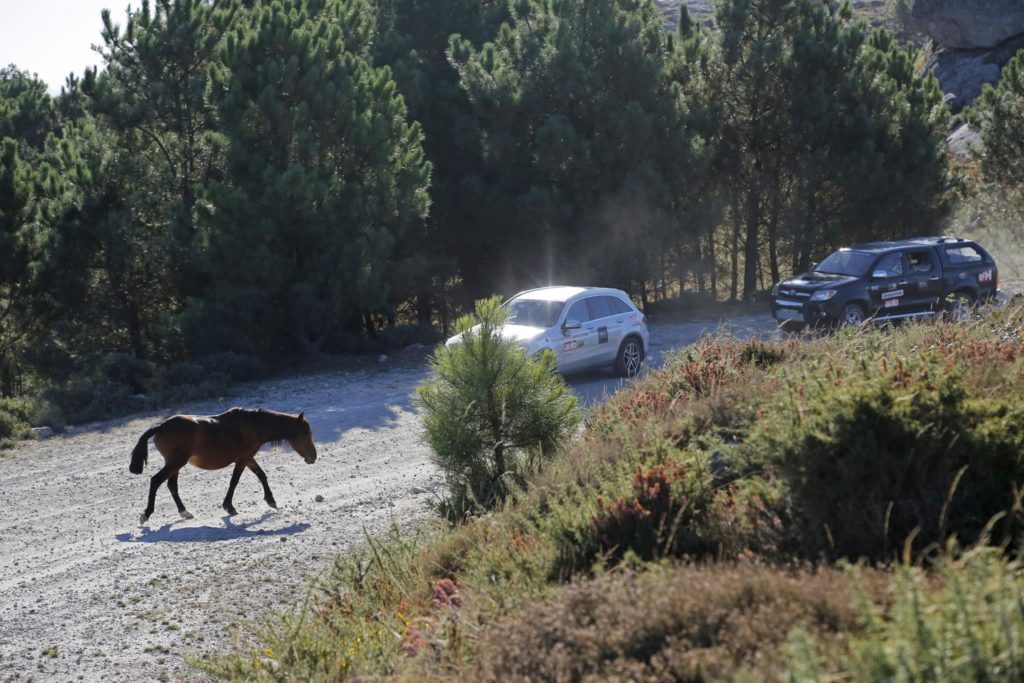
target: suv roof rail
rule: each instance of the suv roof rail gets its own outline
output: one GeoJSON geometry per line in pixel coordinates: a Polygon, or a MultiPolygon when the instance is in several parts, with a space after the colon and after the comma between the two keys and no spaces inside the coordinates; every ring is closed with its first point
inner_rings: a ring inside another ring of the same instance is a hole
{"type": "Polygon", "coordinates": [[[951,237],[946,236],[938,238],[937,243],[957,242],[963,242],[966,240],[961,237],[951,237]]]}

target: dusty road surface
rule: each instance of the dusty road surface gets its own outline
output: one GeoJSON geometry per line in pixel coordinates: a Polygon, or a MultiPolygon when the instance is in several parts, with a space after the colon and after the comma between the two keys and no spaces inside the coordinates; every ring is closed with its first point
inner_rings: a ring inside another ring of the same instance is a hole
{"type": "MultiPolygon", "coordinates": [[[[24,443],[0,463],[0,680],[99,681],[202,680],[202,674],[187,664],[186,657],[225,651],[239,636],[238,623],[296,603],[304,597],[307,579],[321,572],[333,557],[395,522],[406,524],[425,517],[440,483],[424,445],[410,394],[427,373],[423,362],[270,381],[241,387],[226,399],[179,406],[175,412],[212,415],[234,405],[307,413],[321,456],[311,467],[289,449],[271,450],[259,456],[281,510],[267,509],[256,477],[245,471],[233,501],[240,514],[228,519],[220,508],[231,470],[204,472],[188,467],[180,475],[180,493],[195,520],[180,520],[165,487],[158,494],[155,512],[146,526],[138,523],[151,476],[163,461],[152,447],[144,476],[128,474],[129,453],[142,431],[172,413],[166,412],[84,426],[49,440],[24,443]]],[[[690,343],[720,327],[716,322],[652,326],[651,363],[657,366],[665,350],[690,343]]],[[[569,378],[586,405],[614,392],[622,383],[606,373],[569,378]]],[[[721,325],[737,336],[772,337],[776,326],[768,316],[736,317],[721,325]]]]}

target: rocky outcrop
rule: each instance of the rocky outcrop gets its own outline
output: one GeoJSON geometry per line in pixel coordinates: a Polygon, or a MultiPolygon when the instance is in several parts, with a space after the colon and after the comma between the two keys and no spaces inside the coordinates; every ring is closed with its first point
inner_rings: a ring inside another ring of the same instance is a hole
{"type": "Polygon", "coordinates": [[[980,94],[985,84],[995,84],[999,81],[1001,70],[1018,51],[1024,48],[1024,33],[1006,41],[993,49],[961,50],[941,47],[935,50],[928,61],[928,66],[936,76],[942,89],[947,94],[946,101],[955,113],[975,100],[980,94]]]}
{"type": "Polygon", "coordinates": [[[938,79],[951,109],[956,112],[971,104],[980,94],[985,84],[994,84],[998,82],[1001,70],[1024,45],[1024,0],[914,0],[913,17],[918,27],[932,39],[935,47],[927,65],[938,79]]]}
{"type": "Polygon", "coordinates": [[[1014,37],[1024,33],[1024,3],[1019,0],[914,0],[913,17],[918,26],[937,43],[948,48],[970,50],[996,47],[1014,37]]]}

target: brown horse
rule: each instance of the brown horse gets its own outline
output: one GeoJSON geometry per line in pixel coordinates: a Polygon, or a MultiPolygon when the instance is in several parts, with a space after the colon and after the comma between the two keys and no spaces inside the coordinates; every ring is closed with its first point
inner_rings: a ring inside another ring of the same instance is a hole
{"type": "Polygon", "coordinates": [[[144,432],[132,452],[129,471],[134,474],[141,474],[148,457],[147,441],[154,436],[154,444],[165,460],[165,465],[151,479],[148,504],[139,521],[144,524],[153,512],[156,493],[161,484],[165,481],[181,516],[186,519],[192,518],[179,497],[177,483],[178,473],[188,463],[207,470],[221,469],[234,463],[234,468],[223,507],[230,515],[238,514],[232,504],[233,493],[243,470],[247,467],[254,472],[264,489],[265,500],[270,507],[277,508],[265,474],[254,459],[262,444],[286,442],[311,465],[317,458],[310,425],[301,412],[298,416],[262,409],[254,410],[234,408],[216,416],[174,416],[144,432]]]}

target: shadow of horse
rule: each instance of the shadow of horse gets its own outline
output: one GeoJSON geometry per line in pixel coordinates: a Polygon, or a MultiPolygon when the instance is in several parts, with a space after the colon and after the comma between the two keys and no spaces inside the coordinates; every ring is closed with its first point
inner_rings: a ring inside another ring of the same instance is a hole
{"type": "Polygon", "coordinates": [[[152,530],[147,528],[138,534],[128,532],[116,535],[115,539],[120,542],[133,543],[194,542],[215,542],[249,538],[271,537],[278,536],[284,537],[299,534],[311,526],[307,523],[298,523],[277,529],[253,529],[253,527],[263,523],[274,515],[270,511],[254,520],[241,524],[234,523],[229,515],[222,518],[223,526],[189,526],[174,528],[176,524],[181,524],[185,520],[179,520],[152,530]]]}

